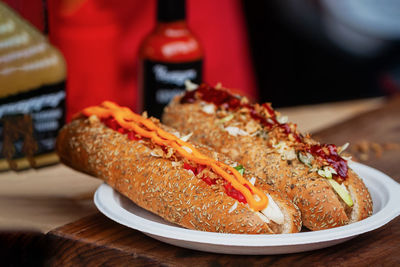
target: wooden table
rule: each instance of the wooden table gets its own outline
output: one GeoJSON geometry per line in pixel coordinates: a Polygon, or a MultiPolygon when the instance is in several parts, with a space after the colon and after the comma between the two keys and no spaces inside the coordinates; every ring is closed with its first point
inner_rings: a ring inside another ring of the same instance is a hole
{"type": "MultiPolygon", "coordinates": [[[[6,260],[5,253],[13,253],[10,258],[15,258],[20,254],[18,263],[32,262],[49,265],[82,266],[90,265],[94,266],[103,265],[134,265],[141,266],[148,265],[181,266],[193,265],[200,266],[223,266],[227,265],[240,266],[341,266],[389,266],[400,265],[400,217],[394,220],[380,229],[361,235],[347,242],[332,247],[314,251],[284,255],[264,256],[241,256],[206,253],[172,246],[150,238],[139,232],[120,225],[108,219],[97,211],[93,214],[59,227],[43,234],[38,231],[19,231],[15,229],[0,233],[0,257],[6,260]]],[[[376,111],[370,111],[316,133],[316,137],[325,142],[334,142],[339,144],[349,141],[354,144],[378,144],[385,148],[381,156],[377,158],[375,149],[354,151],[357,157],[367,154],[368,158],[366,163],[387,173],[400,183],[400,150],[386,148],[384,143],[400,144],[400,99],[396,98],[376,111]]]]}

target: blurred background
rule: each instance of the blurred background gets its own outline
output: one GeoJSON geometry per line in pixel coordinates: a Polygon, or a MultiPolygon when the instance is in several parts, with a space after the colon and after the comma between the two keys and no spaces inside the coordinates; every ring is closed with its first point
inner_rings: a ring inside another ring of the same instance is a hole
{"type": "MultiPolygon", "coordinates": [[[[204,53],[204,71],[203,80],[212,84],[219,82],[228,87],[233,87],[252,98],[273,103],[274,107],[282,107],[371,97],[397,93],[400,87],[400,3],[395,0],[372,1],[336,0],[286,0],[244,1],[234,0],[204,1],[187,0],[187,19],[189,27],[201,43],[204,53]]],[[[140,44],[156,23],[156,1],[60,0],[2,0],[49,37],[50,42],[60,49],[65,58],[67,67],[67,118],[84,107],[108,99],[138,110],[138,52],[140,44]]]]}
{"type": "Polygon", "coordinates": [[[370,0],[361,1],[353,0],[273,0],[271,1],[243,1],[244,11],[250,39],[252,57],[255,68],[260,97],[264,101],[270,101],[276,106],[286,106],[336,101],[368,97],[398,92],[400,87],[399,43],[400,31],[400,2],[393,0],[376,1],[370,0]]]}

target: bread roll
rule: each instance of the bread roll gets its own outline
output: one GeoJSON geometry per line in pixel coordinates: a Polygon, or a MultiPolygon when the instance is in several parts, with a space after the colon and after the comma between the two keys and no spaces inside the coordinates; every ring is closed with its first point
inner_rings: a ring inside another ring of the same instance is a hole
{"type": "Polygon", "coordinates": [[[360,178],[347,166],[347,162],[339,155],[333,155],[338,152],[334,145],[322,145],[309,137],[301,135],[296,129],[295,124],[285,122],[286,118],[273,110],[269,104],[258,105],[249,103],[247,99],[238,95],[234,95],[226,89],[216,88],[203,84],[197,89],[177,97],[165,108],[162,120],[167,125],[175,128],[185,134],[192,134],[191,139],[206,145],[242,164],[256,175],[288,195],[291,200],[298,206],[302,214],[303,225],[312,230],[328,229],[364,219],[372,214],[372,202],[369,192],[360,178]],[[352,205],[346,204],[338,192],[351,196],[352,205]],[[332,161],[338,169],[336,171],[327,160],[332,161]],[[334,189],[333,184],[340,187],[338,191],[334,189]],[[333,179],[320,176],[333,176],[333,179]],[[302,156],[303,162],[298,158],[302,156]]]}
{"type": "MultiPolygon", "coordinates": [[[[57,151],[62,162],[75,169],[99,178],[143,208],[156,214],[168,221],[190,229],[213,232],[247,234],[269,234],[298,232],[301,227],[300,214],[296,206],[260,179],[259,179],[246,170],[243,176],[247,180],[251,179],[255,180],[255,186],[270,197],[267,209],[260,212],[254,210],[247,204],[243,203],[228,195],[224,189],[226,182],[215,174],[212,169],[206,167],[200,171],[204,176],[195,175],[196,170],[191,170],[187,166],[197,166],[169,147],[161,147],[148,138],[140,137],[136,132],[133,138],[130,132],[123,132],[119,126],[114,129],[109,128],[104,121],[93,115],[88,118],[82,117],[76,119],[67,125],[60,131],[57,141],[57,151]],[[207,184],[205,177],[206,173],[207,178],[214,179],[215,183],[207,184]]],[[[207,147],[192,145],[198,152],[219,162],[232,166],[237,164],[207,147]]],[[[176,134],[176,131],[159,124],[157,120],[151,119],[152,123],[164,131],[176,134]]]]}

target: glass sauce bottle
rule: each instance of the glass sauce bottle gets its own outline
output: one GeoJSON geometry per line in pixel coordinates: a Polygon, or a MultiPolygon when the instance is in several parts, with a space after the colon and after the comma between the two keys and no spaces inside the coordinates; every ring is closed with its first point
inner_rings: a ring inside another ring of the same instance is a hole
{"type": "Polygon", "coordinates": [[[175,95],[184,91],[185,87],[184,83],[187,80],[200,84],[202,80],[203,52],[199,42],[189,29],[186,22],[186,5],[185,0],[157,0],[157,23],[154,30],[145,38],[141,45],[139,55],[140,62],[139,71],[139,98],[142,102],[139,105],[140,109],[147,111],[149,115],[160,118],[163,109],[175,95]]]}

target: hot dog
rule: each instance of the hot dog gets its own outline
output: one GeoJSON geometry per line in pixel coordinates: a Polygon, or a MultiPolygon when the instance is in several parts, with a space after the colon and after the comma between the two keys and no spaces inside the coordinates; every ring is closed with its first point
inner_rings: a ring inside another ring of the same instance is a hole
{"type": "Polygon", "coordinates": [[[272,109],[271,105],[267,103],[261,105],[251,103],[244,97],[232,93],[227,89],[220,87],[214,88],[206,84],[198,86],[189,83],[189,89],[184,95],[178,96],[165,108],[162,121],[167,125],[173,127],[186,134],[191,133],[194,141],[203,143],[239,162],[258,176],[287,194],[292,201],[298,206],[302,214],[303,225],[312,230],[328,229],[364,219],[372,214],[372,201],[368,190],[362,181],[348,166],[346,159],[341,156],[342,149],[330,144],[320,144],[307,135],[303,136],[296,128],[295,124],[287,122],[287,118],[272,109]]]}
{"type": "Polygon", "coordinates": [[[62,162],[77,170],[102,179],[113,188],[130,199],[139,206],[156,214],[171,222],[190,229],[214,232],[256,234],[270,234],[298,232],[301,227],[301,216],[296,206],[270,186],[247,171],[243,171],[239,165],[207,147],[189,143],[174,130],[164,126],[156,119],[136,114],[128,109],[111,102],[105,102],[101,105],[86,108],[70,123],[64,126],[58,136],[56,145],[58,154],[62,162]]]}

